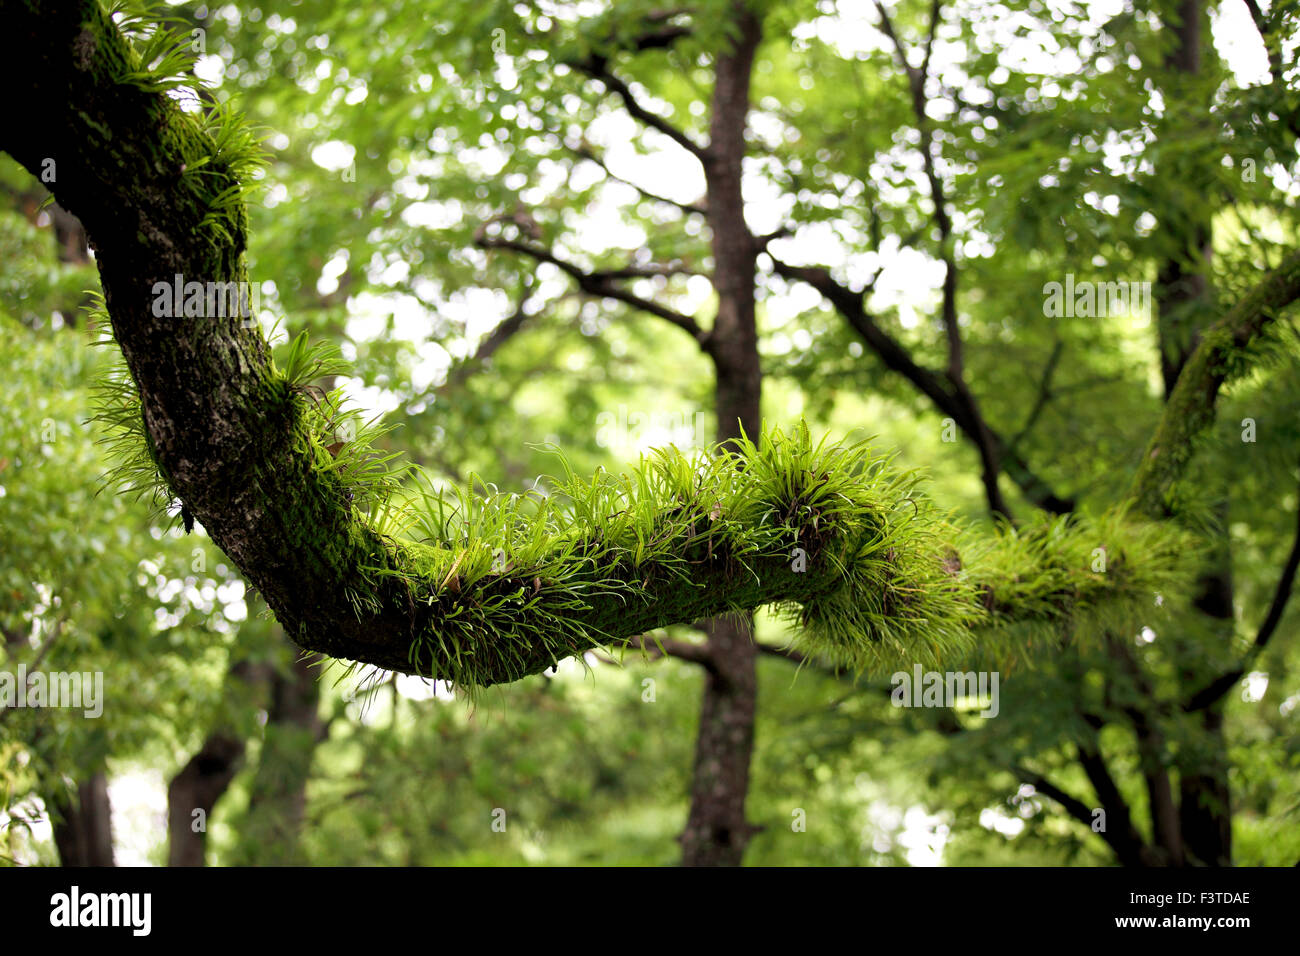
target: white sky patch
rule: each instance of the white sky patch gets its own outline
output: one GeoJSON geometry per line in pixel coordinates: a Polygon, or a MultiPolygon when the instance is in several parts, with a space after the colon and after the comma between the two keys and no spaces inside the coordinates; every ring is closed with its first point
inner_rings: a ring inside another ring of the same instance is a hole
{"type": "Polygon", "coordinates": [[[347,269],[349,254],[347,250],[341,250],[336,253],[326,262],[316,283],[317,292],[322,295],[329,295],[337,291],[339,284],[339,279],[347,269]]]}
{"type": "Polygon", "coordinates": [[[385,414],[395,410],[402,404],[393,392],[379,386],[367,386],[360,378],[344,378],[337,382],[349,402],[362,410],[363,417],[367,419],[379,414],[385,414]]]}
{"type": "Polygon", "coordinates": [[[221,57],[214,54],[206,54],[198,57],[194,66],[194,75],[206,86],[212,88],[218,87],[224,78],[225,62],[221,57]]]}
{"type": "Polygon", "coordinates": [[[362,292],[348,300],[349,314],[345,327],[345,334],[354,342],[362,343],[371,341],[379,337],[387,329],[388,317],[392,311],[393,301],[398,296],[388,295],[380,295],[370,292],[362,292]]]}
{"type": "Polygon", "coordinates": [[[167,807],[166,784],[161,770],[132,768],[111,777],[108,783],[109,800],[111,804],[115,862],[119,866],[153,866],[150,854],[167,839],[167,807]]]}
{"type": "Polygon", "coordinates": [[[921,806],[912,806],[904,813],[903,829],[897,838],[900,846],[905,848],[907,861],[911,866],[918,867],[927,866],[934,867],[943,865],[943,851],[949,836],[949,827],[944,814],[930,814],[921,806]]]}
{"type": "Polygon", "coordinates": [[[452,356],[437,342],[428,341],[417,346],[416,351],[419,359],[410,371],[410,379],[413,389],[417,392],[422,392],[434,384],[443,382],[452,362],[452,356]]]}
{"type": "Polygon", "coordinates": [[[332,171],[341,171],[351,166],[355,158],[357,148],[347,143],[336,140],[331,140],[312,148],[311,157],[313,162],[322,168],[332,171]]]}
{"type": "Polygon", "coordinates": [[[399,695],[406,699],[414,701],[425,701],[435,699],[445,702],[456,701],[456,696],[447,683],[442,681],[430,681],[412,675],[398,674],[396,678],[396,684],[399,695]]]}
{"type": "Polygon", "coordinates": [[[1243,702],[1252,703],[1260,701],[1264,696],[1267,690],[1269,682],[1269,676],[1266,672],[1252,671],[1243,678],[1241,695],[1243,702]]]}
{"type": "MultiPolygon", "coordinates": [[[[1268,83],[1270,79],[1266,49],[1243,0],[1229,0],[1210,9],[1211,27],[1215,46],[1241,85],[1255,85],[1268,83]]],[[[1272,4],[1266,0],[1262,5],[1271,10],[1272,4]]]]}
{"type": "Polygon", "coordinates": [[[1002,808],[986,808],[980,811],[979,824],[986,829],[995,831],[1009,838],[1016,838],[1025,828],[1025,821],[1017,816],[1008,815],[1002,808]]]}
{"type": "Polygon", "coordinates": [[[435,230],[450,228],[459,222],[463,214],[462,205],[455,199],[443,202],[416,201],[405,207],[400,215],[404,223],[414,228],[424,228],[435,230]]]}

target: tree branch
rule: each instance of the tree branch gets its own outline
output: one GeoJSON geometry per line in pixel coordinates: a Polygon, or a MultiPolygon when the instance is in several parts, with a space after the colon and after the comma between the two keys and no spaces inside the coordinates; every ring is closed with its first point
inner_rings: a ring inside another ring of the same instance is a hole
{"type": "Polygon", "coordinates": [[[959,325],[957,304],[958,276],[953,235],[953,224],[947,209],[946,193],[936,167],[932,125],[927,113],[927,98],[925,90],[930,60],[941,13],[941,0],[933,0],[922,68],[916,69],[909,64],[906,49],[880,0],[875,0],[882,28],[893,44],[907,79],[920,140],[919,144],[938,228],[940,256],[945,266],[942,294],[941,317],[947,341],[948,359],[946,374],[954,391],[967,412],[971,428],[966,433],[977,449],[981,462],[981,478],[990,510],[1011,520],[1012,514],[999,485],[1002,442],[996,438],[979,408],[977,399],[965,379],[963,342],[959,325]]]}
{"type": "Polygon", "coordinates": [[[1219,390],[1231,378],[1245,373],[1254,363],[1247,350],[1274,321],[1281,311],[1300,296],[1300,251],[1291,253],[1217,322],[1207,328],[1183,369],[1169,397],[1161,419],[1149,443],[1134,480],[1131,495],[1140,513],[1151,518],[1163,518],[1175,509],[1170,497],[1176,483],[1182,478],[1200,439],[1214,422],[1219,390]]]}
{"type": "Polygon", "coordinates": [[[584,60],[571,63],[574,68],[599,81],[610,91],[619,97],[628,113],[643,124],[663,134],[694,156],[703,164],[707,161],[707,149],[661,116],[651,112],[639,102],[627,84],[613,73],[609,66],[607,58],[602,55],[595,54],[584,60]]]}
{"type": "Polygon", "coordinates": [[[1077,798],[1071,795],[1042,775],[1028,770],[1017,765],[1013,770],[1018,779],[1034,787],[1038,791],[1059,804],[1070,816],[1086,825],[1091,826],[1093,819],[1092,809],[1077,798]]]}
{"type": "Polygon", "coordinates": [[[686,214],[705,215],[707,210],[701,203],[683,203],[650,191],[628,180],[613,173],[608,164],[584,143],[581,147],[568,147],[575,155],[593,163],[605,172],[607,177],[614,181],[630,187],[647,200],[674,206],[686,214]]]}
{"type": "Polygon", "coordinates": [[[851,290],[834,279],[828,270],[822,267],[793,266],[771,256],[776,272],[788,280],[805,282],[818,291],[844,318],[889,369],[903,376],[931,401],[941,413],[951,418],[984,457],[984,447],[991,448],[1001,467],[1032,503],[1056,515],[1073,511],[1073,501],[1059,497],[1013,450],[1006,450],[1002,439],[984,421],[977,408],[972,407],[968,394],[958,390],[952,381],[916,362],[905,347],[881,328],[863,306],[863,293],[851,290]]]}
{"type": "Polygon", "coordinates": [[[709,333],[691,317],[636,295],[613,284],[617,280],[640,275],[670,275],[674,267],[660,267],[655,271],[639,270],[635,267],[624,269],[603,271],[589,271],[558,257],[549,249],[530,242],[478,235],[475,243],[485,249],[506,249],[555,266],[575,280],[582,291],[591,296],[614,299],[665,320],[690,334],[704,351],[708,352],[710,345],[709,333]]]}
{"type": "Polygon", "coordinates": [[[496,352],[503,345],[523,328],[530,316],[527,309],[534,285],[533,278],[527,275],[517,306],[513,312],[498,324],[477,346],[473,355],[456,364],[449,372],[445,382],[435,390],[438,394],[444,394],[462,387],[476,368],[487,362],[496,352]]]}
{"type": "Polygon", "coordinates": [[[1064,342],[1058,339],[1055,344],[1041,375],[1035,401],[1021,428],[1007,443],[1007,452],[1012,453],[1032,429],[1051,398],[1051,382],[1064,349],[1064,342]]]}
{"type": "Polygon", "coordinates": [[[1246,6],[1256,27],[1265,48],[1271,74],[1275,82],[1282,81],[1284,66],[1282,56],[1281,34],[1276,28],[1282,24],[1282,15],[1278,8],[1279,0],[1273,0],[1269,14],[1264,13],[1256,0],[1244,0],[1246,6]]]}
{"type": "Polygon", "coordinates": [[[714,457],[666,456],[623,474],[562,481],[535,515],[508,497],[466,503],[438,497],[429,515],[433,532],[421,540],[400,537],[373,516],[391,503],[386,484],[366,477],[366,461],[335,459],[333,421],[310,396],[304,381],[275,366],[259,328],[242,314],[159,315],[159,293],[179,276],[187,283],[248,283],[243,255],[249,224],[240,193],[252,146],[241,146],[238,116],[220,131],[224,147],[134,66],[136,57],[97,0],[30,0],[13,8],[0,35],[0,69],[13,119],[0,127],[0,145],[33,173],[56,159],[58,200],[82,220],[93,243],[109,318],[132,382],[119,428],[141,469],[158,469],[159,491],[179,499],[264,598],[294,642],[310,651],[474,687],[517,680],[573,656],[664,627],[775,604],[798,619],[809,645],[858,662],[900,642],[926,648],[1019,613],[1041,620],[1105,599],[1145,594],[1170,570],[1159,553],[1142,554],[1107,576],[1053,567],[1050,601],[1020,548],[1009,547],[988,568],[997,584],[956,563],[941,539],[948,526],[940,510],[918,499],[861,446],[815,443],[804,427],[787,436],[775,431],[714,457]],[[806,550],[807,567],[796,571],[789,557],[795,545],[806,550]],[[466,521],[465,507],[483,508],[484,524],[466,521]],[[1036,581],[1032,595],[1016,589],[1021,575],[1036,581]],[[868,546],[889,539],[888,554],[868,546]]]}
{"type": "MultiPolygon", "coordinates": [[[[716,672],[717,667],[707,644],[698,644],[666,637],[647,642],[646,636],[643,634],[634,636],[626,642],[625,647],[644,656],[651,661],[667,656],[699,665],[712,672],[716,672]]],[[[610,663],[619,663],[611,658],[610,663]]]]}

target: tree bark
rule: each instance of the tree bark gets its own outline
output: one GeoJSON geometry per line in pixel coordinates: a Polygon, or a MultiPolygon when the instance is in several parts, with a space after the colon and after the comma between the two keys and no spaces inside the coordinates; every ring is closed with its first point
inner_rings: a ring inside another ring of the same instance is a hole
{"type": "MultiPolygon", "coordinates": [[[[716,371],[715,405],[720,443],[742,435],[757,436],[760,430],[761,373],[755,317],[756,242],[745,222],[742,183],[750,79],[755,52],[761,37],[760,20],[742,3],[733,7],[739,30],[733,48],[717,57],[709,146],[705,161],[708,219],[712,231],[713,285],[718,297],[718,311],[711,336],[710,352],[716,371]]],[[[690,811],[682,839],[684,866],[738,866],[754,830],[744,815],[753,745],[757,690],[756,647],[752,633],[752,615],[717,616],[705,626],[713,667],[707,670],[696,749],[690,811]]]]}
{"type": "Polygon", "coordinates": [[[171,780],[168,789],[168,822],[169,848],[168,865],[174,867],[199,867],[205,865],[208,822],[216,803],[226,791],[238,772],[245,753],[245,743],[241,738],[225,732],[216,732],[208,736],[201,748],[171,780]],[[202,811],[202,817],[195,817],[195,811],[202,811]]]}
{"type": "Polygon", "coordinates": [[[112,816],[105,772],[95,772],[77,787],[75,796],[70,797],[62,795],[46,798],[52,804],[51,811],[53,832],[61,863],[64,867],[111,867],[115,865],[111,823],[112,816]]]}
{"type": "Polygon", "coordinates": [[[276,674],[272,683],[272,698],[261,753],[251,787],[250,800],[237,854],[240,863],[263,865],[289,865],[301,863],[298,846],[306,807],[306,793],[315,752],[325,733],[325,727],[319,716],[320,695],[314,656],[295,655],[287,670],[276,674]]]}
{"type": "MultiPolygon", "coordinates": [[[[1177,810],[1161,802],[1157,821],[1177,833],[1176,841],[1161,840],[1175,863],[1198,862],[1207,865],[1231,865],[1231,804],[1221,702],[1198,714],[1204,747],[1181,747],[1171,761],[1179,770],[1177,810]]],[[[1198,325],[1213,308],[1210,275],[1213,261],[1211,207],[1183,208],[1186,234],[1174,237],[1176,246],[1189,252],[1171,256],[1158,267],[1155,296],[1162,373],[1167,402],[1173,398],[1177,383],[1199,342],[1202,330],[1198,325]]],[[[1231,547],[1225,531],[1212,532],[1213,554],[1198,578],[1193,606],[1210,620],[1224,643],[1233,640],[1233,588],[1231,547]]],[[[1176,40],[1166,64],[1176,78],[1192,78],[1202,73],[1204,13],[1203,0],[1180,0],[1176,24],[1170,24],[1176,40]]],[[[1207,669],[1194,663],[1201,656],[1188,646],[1179,674],[1183,686],[1191,690],[1208,680],[1207,669]]],[[[1228,527],[1228,505],[1220,506],[1221,528],[1228,527]]],[[[1166,749],[1160,738],[1147,742],[1151,748],[1166,749]]],[[[1177,177],[1167,177],[1186,192],[1187,184],[1177,177]]],[[[1168,790],[1168,770],[1161,770],[1163,785],[1168,790]]]]}

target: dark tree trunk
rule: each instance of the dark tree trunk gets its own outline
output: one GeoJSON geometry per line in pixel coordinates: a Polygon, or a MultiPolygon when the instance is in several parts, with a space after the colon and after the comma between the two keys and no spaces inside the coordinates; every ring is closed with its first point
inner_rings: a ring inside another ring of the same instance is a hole
{"type": "MultiPolygon", "coordinates": [[[[1217,866],[1231,864],[1231,812],[1221,706],[1219,702],[1199,715],[1203,747],[1181,748],[1174,761],[1179,771],[1176,845],[1168,847],[1175,861],[1217,866]]],[[[1202,324],[1213,308],[1209,277],[1212,264],[1212,209],[1203,206],[1183,209],[1184,234],[1173,236],[1173,246],[1191,253],[1172,255],[1158,267],[1155,296],[1162,373],[1167,400],[1198,341],[1202,324]]],[[[1214,542],[1215,554],[1199,578],[1193,606],[1212,621],[1225,643],[1232,639],[1233,593],[1230,546],[1221,533],[1214,542]]],[[[1202,0],[1181,0],[1177,9],[1178,24],[1171,24],[1175,42],[1166,64],[1175,76],[1196,77],[1202,68],[1205,11],[1202,0]]],[[[1188,692],[1204,684],[1212,675],[1191,662],[1199,656],[1190,647],[1179,676],[1188,692]]],[[[1220,509],[1223,527],[1227,526],[1227,505],[1220,509]]],[[[1181,177],[1172,177],[1182,190],[1189,186],[1181,177]]],[[[1200,195],[1199,187],[1194,185],[1188,195],[1200,195]]]]}
{"type": "Polygon", "coordinates": [[[171,780],[168,790],[169,867],[196,867],[205,865],[208,820],[216,803],[226,791],[240,768],[245,752],[245,743],[241,738],[222,732],[210,734],[201,748],[171,780]],[[201,817],[196,818],[195,811],[202,811],[201,817]]]}
{"type": "MultiPolygon", "coordinates": [[[[755,318],[755,286],[756,242],[745,224],[741,182],[752,63],[761,33],[759,20],[742,5],[736,7],[739,30],[733,49],[718,57],[706,167],[708,216],[712,232],[713,284],[720,301],[709,348],[716,369],[716,408],[719,441],[726,442],[744,433],[756,439],[760,428],[761,375],[755,318]]],[[[710,620],[705,628],[712,665],[707,672],[696,749],[690,811],[682,840],[684,865],[692,866],[739,865],[754,829],[744,817],[753,744],[757,689],[756,656],[751,615],[728,615],[710,620]]]]}
{"type": "Polygon", "coordinates": [[[111,812],[106,775],[98,771],[77,786],[75,797],[59,796],[50,798],[53,832],[61,863],[64,867],[110,867],[115,866],[111,824],[111,812]]]}
{"type": "Polygon", "coordinates": [[[319,687],[313,661],[319,660],[314,655],[307,657],[295,656],[287,672],[276,674],[272,684],[272,698],[262,750],[251,786],[250,802],[238,853],[242,862],[266,865],[285,865],[298,862],[298,843],[306,807],[306,791],[316,747],[324,736],[325,728],[319,717],[319,687]]]}
{"type": "MultiPolygon", "coordinates": [[[[168,791],[169,866],[205,866],[207,830],[214,807],[225,793],[242,767],[246,752],[246,741],[230,724],[222,722],[212,729],[199,750],[171,780],[168,791]],[[195,810],[201,810],[202,827],[196,827],[195,810]]],[[[225,697],[228,705],[250,694],[259,697],[265,694],[272,680],[273,670],[269,664],[242,659],[231,666],[225,686],[225,697]]]]}

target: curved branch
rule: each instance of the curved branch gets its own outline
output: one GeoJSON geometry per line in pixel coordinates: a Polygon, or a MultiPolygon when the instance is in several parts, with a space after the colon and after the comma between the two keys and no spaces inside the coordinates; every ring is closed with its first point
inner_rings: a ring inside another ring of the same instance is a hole
{"type": "Polygon", "coordinates": [[[987,571],[962,567],[941,511],[918,503],[912,483],[889,472],[861,446],[814,445],[805,429],[734,442],[729,453],[689,459],[668,451],[626,474],[561,481],[549,500],[427,496],[419,540],[401,536],[413,526],[390,519],[401,502],[384,495],[369,513],[353,501],[360,476],[341,468],[304,383],[276,367],[262,334],[239,314],[159,315],[157,289],[183,282],[246,282],[242,253],[248,232],[240,181],[249,158],[230,115],[214,137],[163,93],[96,1],[24,0],[7,17],[0,45],[0,65],[14,116],[0,131],[3,146],[31,172],[55,159],[58,200],[81,218],[94,244],[107,310],[138,399],[117,421],[147,439],[139,452],[265,599],[296,644],[321,654],[478,686],[516,680],[571,656],[663,627],[773,604],[799,621],[803,643],[832,660],[856,665],[903,648],[923,659],[969,637],[971,628],[1017,615],[1043,620],[1072,614],[1106,599],[1130,601],[1157,588],[1169,572],[1170,541],[1152,551],[1150,528],[1132,537],[1134,553],[1103,577],[1089,573],[1083,560],[1063,560],[1032,575],[1046,541],[1080,554],[1095,546],[1097,530],[1084,525],[1030,542],[1010,534],[982,551],[987,571]]]}
{"type": "Polygon", "coordinates": [[[539,245],[523,241],[480,235],[475,240],[481,248],[510,250],[527,256],[537,261],[553,265],[575,280],[582,291],[588,295],[616,300],[669,322],[691,335],[705,352],[709,350],[710,334],[691,317],[634,294],[614,284],[617,280],[641,276],[669,274],[673,267],[660,267],[656,269],[633,268],[603,271],[588,271],[555,255],[551,250],[539,245]]]}
{"type": "Polygon", "coordinates": [[[1186,712],[1193,712],[1208,709],[1220,700],[1245,674],[1248,669],[1267,646],[1281,621],[1292,593],[1297,573],[1300,569],[1300,509],[1297,513],[1297,525],[1291,549],[1281,573],[1268,611],[1257,632],[1255,640],[1240,664],[1216,678],[1190,698],[1183,707],[1186,712]]]}
{"type": "Polygon", "coordinates": [[[1032,470],[1014,448],[1010,448],[983,418],[968,389],[956,385],[956,381],[917,363],[905,347],[881,327],[863,306],[862,295],[840,283],[824,267],[794,266],[777,259],[769,253],[777,273],[787,279],[805,282],[819,292],[841,315],[889,369],[900,374],[929,399],[942,414],[949,416],[974,445],[981,456],[985,483],[993,510],[1007,512],[995,504],[1002,499],[996,491],[996,469],[1004,471],[1031,502],[1050,513],[1063,514],[1073,511],[1074,501],[1060,497],[1032,470]]]}
{"type": "Polygon", "coordinates": [[[689,215],[706,215],[706,209],[702,202],[684,203],[651,191],[614,173],[607,164],[586,142],[577,147],[568,147],[575,156],[591,162],[600,168],[610,180],[630,187],[645,199],[655,202],[670,205],[689,215]]]}
{"type": "Polygon", "coordinates": [[[605,88],[619,97],[628,113],[643,124],[663,134],[687,151],[703,164],[707,162],[708,150],[666,119],[650,111],[639,101],[626,82],[613,73],[605,56],[597,54],[570,65],[603,84],[605,88]]]}
{"type": "Polygon", "coordinates": [[[1160,519],[1175,510],[1171,497],[1175,484],[1181,479],[1201,437],[1213,424],[1219,390],[1225,382],[1254,366],[1247,351],[1285,308],[1300,297],[1300,251],[1291,253],[1217,322],[1206,329],[1179,376],[1156,430],[1149,443],[1133,483],[1132,495],[1142,515],[1160,519]]]}

